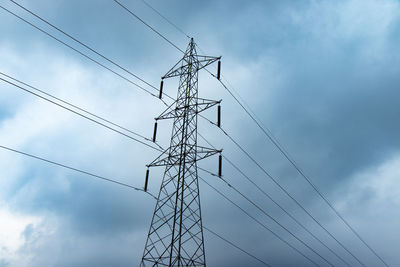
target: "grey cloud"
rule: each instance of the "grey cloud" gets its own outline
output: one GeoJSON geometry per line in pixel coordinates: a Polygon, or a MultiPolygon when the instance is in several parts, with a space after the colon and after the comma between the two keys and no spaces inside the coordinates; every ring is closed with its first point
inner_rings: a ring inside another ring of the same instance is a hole
{"type": "MultiPolygon", "coordinates": [[[[393,49],[398,46],[398,15],[390,13],[383,19],[375,14],[373,7],[385,12],[396,6],[392,0],[381,4],[372,0],[364,5],[359,1],[340,1],[320,3],[313,1],[297,1],[215,2],[187,3],[175,2],[153,3],[175,22],[194,35],[205,50],[223,55],[223,72],[250,104],[257,103],[252,107],[315,182],[336,205],[346,198],[355,174],[380,165],[399,151],[398,101],[400,94],[397,89],[399,64],[393,49]]],[[[15,184],[14,191],[6,193],[4,198],[12,203],[16,211],[56,218],[58,225],[53,235],[38,238],[44,242],[30,243],[24,252],[34,254],[32,266],[133,266],[140,260],[154,203],[145,196],[70,173],[32,164],[23,164],[24,171],[15,184]]],[[[98,3],[73,1],[48,4],[43,1],[36,4],[24,3],[91,45],[157,84],[161,76],[181,55],[109,1],[102,1],[98,3]]],[[[322,221],[363,257],[375,263],[375,259],[355,241],[275,150],[232,102],[231,98],[217,86],[204,78],[202,85],[216,99],[223,98],[223,125],[264,163],[271,172],[322,221]]],[[[60,127],[51,139],[53,150],[65,151],[64,155],[46,147],[42,152],[83,167],[128,178],[136,185],[143,184],[144,164],[154,156],[138,147],[131,147],[94,128],[83,128],[84,123],[77,123],[85,136],[78,140],[71,137],[75,129],[69,129],[64,133],[60,127]],[[83,149],[81,158],[69,151],[72,147],[83,149]],[[111,150],[95,138],[116,145],[111,150]],[[115,158],[101,157],[102,153],[116,154],[115,158]],[[87,142],[91,133],[96,150],[87,142]]],[[[201,183],[204,223],[275,266],[306,266],[310,264],[251,221],[201,183]]],[[[52,55],[60,55],[93,72],[99,70],[69,51],[2,14],[4,35],[0,43],[10,42],[22,55],[49,49],[52,55]],[[31,49],[31,43],[36,43],[37,50],[31,49]],[[14,26],[15,34],[5,24],[14,26]]],[[[116,113],[117,118],[151,133],[152,119],[157,113],[145,112],[159,107],[157,102],[137,107],[140,101],[123,101],[129,93],[120,93],[129,86],[100,74],[95,83],[101,97],[92,100],[95,107],[107,102],[99,99],[111,96],[113,89],[117,96],[115,106],[125,106],[130,114],[116,113]],[[136,114],[141,114],[141,121],[134,124],[136,114]]],[[[216,131],[203,127],[203,131],[252,177],[305,223],[327,240],[323,233],[268,181],[264,179],[259,171],[216,131]]],[[[365,189],[342,210],[373,245],[379,237],[370,234],[366,225],[374,226],[378,235],[386,223],[370,219],[376,198],[375,188],[365,189]],[[375,222],[363,224],[362,219],[375,222]]],[[[210,266],[263,266],[209,234],[206,234],[206,253],[210,266]]],[[[307,238],[288,218],[263,198],[224,163],[224,175],[298,234],[307,238]]],[[[127,2],[136,11],[182,47],[186,46],[186,40],[139,3],[127,2]]],[[[259,219],[273,225],[217,180],[207,177],[208,181],[236,200],[259,219]]],[[[157,192],[160,180],[160,171],[152,171],[152,191],[157,192]]],[[[387,247],[379,247],[379,251],[390,251],[398,240],[391,239],[387,247]]],[[[37,146],[25,146],[33,151],[47,140],[36,138],[37,146]]],[[[394,254],[386,255],[395,266],[399,260],[394,254]]],[[[0,118],[10,118],[6,112],[0,111],[0,118]]],[[[215,168],[214,162],[208,161],[205,166],[215,168]]],[[[289,239],[278,227],[272,226],[277,231],[289,239]]],[[[24,233],[27,238],[31,230],[28,226],[24,233]]],[[[388,218],[397,221],[396,213],[388,218]]],[[[173,82],[167,83],[171,91],[173,82]]],[[[165,125],[162,130],[169,135],[165,125]]]]}

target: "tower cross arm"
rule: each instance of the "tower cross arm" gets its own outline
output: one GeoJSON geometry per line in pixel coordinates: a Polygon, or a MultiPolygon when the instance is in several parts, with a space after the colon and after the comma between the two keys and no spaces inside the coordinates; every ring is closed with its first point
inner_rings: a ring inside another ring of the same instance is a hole
{"type": "MultiPolygon", "coordinates": [[[[189,163],[201,160],[217,154],[222,152],[222,150],[219,150],[200,146],[196,146],[196,149],[193,149],[186,153],[185,157],[188,159],[185,163],[189,163]]],[[[180,155],[177,153],[170,153],[172,150],[168,149],[165,151],[151,163],[147,165],[147,167],[166,166],[175,165],[179,165],[180,159],[180,155]]]]}
{"type": "Polygon", "coordinates": [[[197,58],[198,58],[199,66],[199,70],[206,67],[211,64],[221,59],[221,55],[220,57],[204,56],[198,55],[197,58]]]}
{"type": "Polygon", "coordinates": [[[194,104],[189,104],[184,106],[178,107],[173,108],[173,105],[170,105],[161,115],[154,119],[158,120],[169,119],[175,118],[181,115],[181,113],[185,111],[186,110],[192,111],[196,113],[199,113],[218,104],[220,104],[222,100],[218,100],[218,101],[200,98],[197,98],[197,102],[196,100],[194,104]]]}
{"type": "Polygon", "coordinates": [[[221,57],[206,56],[198,55],[194,55],[190,58],[195,60],[194,61],[190,60],[189,61],[186,55],[174,65],[162,78],[162,79],[180,76],[186,73],[188,68],[192,64],[196,64],[197,66],[197,70],[199,70],[206,67],[215,62],[221,59],[221,57]]]}
{"type": "Polygon", "coordinates": [[[197,156],[196,160],[198,161],[217,154],[222,153],[222,149],[216,149],[199,146],[197,146],[197,156]]]}

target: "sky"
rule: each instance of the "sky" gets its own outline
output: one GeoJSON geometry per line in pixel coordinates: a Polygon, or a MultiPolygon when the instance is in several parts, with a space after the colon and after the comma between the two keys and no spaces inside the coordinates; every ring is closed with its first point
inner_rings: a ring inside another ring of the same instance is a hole
{"type": "MultiPolygon", "coordinates": [[[[400,4],[398,0],[256,1],[219,1],[146,0],[192,38],[205,55],[222,56],[222,77],[234,89],[324,195],[359,234],[390,266],[400,266],[398,248],[400,244],[400,134],[399,113],[400,56],[397,52],[400,42],[400,4]]],[[[0,149],[0,267],[51,266],[139,266],[156,201],[147,194],[0,149]]],[[[153,131],[154,119],[165,109],[160,101],[4,11],[0,8],[0,71],[150,138],[153,131]]],[[[158,156],[158,152],[18,89],[0,80],[0,144],[141,188],[144,183],[146,165],[158,156]]],[[[180,52],[110,0],[39,0],[35,1],[19,0],[18,2],[158,88],[161,77],[183,56],[180,52]]],[[[339,241],[367,266],[384,266],[382,262],[351,232],[260,130],[221,85],[205,71],[199,73],[199,95],[204,98],[222,100],[222,127],[236,140],[339,241]]],[[[311,262],[292,249],[220,196],[205,183],[199,181],[203,224],[214,231],[272,266],[314,266],[311,262]]],[[[288,197],[216,127],[200,119],[198,131],[217,147],[249,177],[333,251],[352,266],[361,265],[288,197]]],[[[224,160],[223,177],[335,266],[344,266],[343,262],[300,227],[224,160]]],[[[200,176],[304,254],[323,267],[326,263],[216,177],[200,171],[200,176]]],[[[208,266],[232,267],[264,265],[205,230],[205,252],[208,266]]],[[[185,49],[189,40],[140,0],[120,1],[179,47],[185,49]]],[[[87,54],[118,73],[123,73],[108,62],[61,35],[8,0],[3,0],[0,4],[87,54]]],[[[149,191],[157,195],[162,180],[163,168],[152,168],[150,172],[149,191]]],[[[164,147],[169,145],[171,122],[163,121],[158,124],[158,141],[164,147]]],[[[216,174],[218,158],[214,156],[198,164],[216,174]]],[[[177,80],[169,79],[164,82],[165,93],[176,96],[177,80]]],[[[203,114],[215,122],[216,110],[212,109],[203,114]]],[[[153,89],[134,78],[130,79],[147,89],[153,89]]]]}

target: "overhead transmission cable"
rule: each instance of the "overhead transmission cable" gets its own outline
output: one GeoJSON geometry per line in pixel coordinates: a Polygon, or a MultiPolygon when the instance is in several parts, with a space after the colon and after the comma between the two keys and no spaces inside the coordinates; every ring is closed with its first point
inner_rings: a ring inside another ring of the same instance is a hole
{"type": "Polygon", "coordinates": [[[209,232],[232,246],[246,254],[254,259],[267,266],[272,266],[259,258],[251,254],[245,250],[241,248],[232,242],[225,238],[203,225],[202,227],[209,232]]]}
{"type": "Polygon", "coordinates": [[[0,77],[0,80],[9,84],[15,87],[31,94],[42,99],[60,107],[75,114],[93,122],[110,130],[120,134],[128,138],[144,145],[153,149],[161,152],[163,151],[162,149],[149,144],[123,132],[107,125],[81,113],[57,102],[49,98],[34,92],[15,83],[0,77]]]}
{"type": "MultiPolygon", "coordinates": [[[[264,224],[257,219],[248,212],[241,207],[216,188],[207,182],[200,176],[198,176],[198,178],[208,185],[211,189],[215,191],[229,202],[239,209],[241,211],[247,216],[260,225],[265,229],[291,248],[305,258],[318,267],[319,265],[309,257],[295,247],[275,232],[273,231],[264,224]]],[[[220,177],[219,176],[203,168],[199,167],[197,168],[213,176],[218,177],[220,177]]],[[[176,168],[176,166],[173,167],[176,168]]]]}
{"type": "MultiPolygon", "coordinates": [[[[158,96],[148,90],[130,79],[115,71],[100,62],[93,58],[87,55],[81,51],[75,48],[58,38],[46,31],[30,22],[13,12],[6,8],[1,5],[0,4],[0,8],[24,22],[43,33],[53,39],[60,43],[76,52],[86,58],[100,66],[116,75],[121,78],[140,89],[146,92],[154,97],[158,98],[158,96]]],[[[163,104],[167,105],[169,104],[165,103],[163,104]]]]}
{"type": "MultiPolygon", "coordinates": [[[[280,184],[276,178],[275,178],[251,156],[249,152],[248,152],[230,135],[221,127],[219,127],[222,132],[244,153],[268,178],[272,180],[273,183],[277,185],[280,190],[285,193],[288,197],[294,201],[297,206],[298,206],[320,227],[337,243],[348,253],[355,259],[363,266],[365,266],[365,264],[340,241],[325,227],[299,202],[296,198],[280,184]]],[[[205,118],[208,122],[215,125],[215,123],[205,118]]],[[[203,138],[204,140],[212,146],[207,140],[203,138]]],[[[202,137],[201,135],[198,136],[202,137]]]]}
{"type": "Polygon", "coordinates": [[[314,249],[307,244],[291,231],[289,229],[279,222],[272,216],[257,204],[236,188],[225,180],[225,179],[203,168],[199,167],[197,167],[201,170],[213,176],[218,177],[218,179],[222,180],[226,185],[232,189],[258,210],[288,233],[303,245],[323,260],[330,266],[334,266],[333,264],[314,249]]]}
{"type": "Polygon", "coordinates": [[[258,161],[254,159],[254,157],[250,155],[250,153],[243,148],[237,141],[222,128],[220,128],[223,133],[246,155],[266,176],[267,177],[275,184],[277,185],[279,189],[283,192],[291,199],[316,223],[333,239],[346,251],[355,259],[357,260],[357,262],[363,266],[365,266],[365,264],[352,252],[340,241],[324,226],[305,208],[302,204],[279,183],[277,179],[268,172],[258,161]]]}
{"type": "Polygon", "coordinates": [[[162,34],[153,27],[151,26],[138,16],[128,8],[120,2],[117,0],[112,0],[125,10],[133,16],[150,29],[166,41],[178,50],[183,53],[186,53],[162,34]]]}
{"type": "Polygon", "coordinates": [[[6,146],[0,145],[0,148],[32,158],[42,161],[67,169],[83,174],[99,179],[116,184],[126,187],[128,187],[137,191],[139,191],[147,193],[148,194],[154,198],[154,197],[150,192],[146,192],[144,190],[144,189],[133,186],[119,181],[114,179],[108,178],[104,176],[99,175],[73,167],[47,159],[31,154],[18,150],[11,148],[6,146]]]}
{"type": "MultiPolygon", "coordinates": [[[[52,23],[27,8],[13,0],[8,0],[10,1],[24,10],[40,20],[53,28],[64,35],[68,37],[89,50],[107,61],[122,70],[126,72],[147,85],[156,90],[158,90],[158,88],[157,88],[142,78],[132,72],[126,68],[117,63],[113,60],[107,57],[101,53],[97,50],[89,46],[75,37],[60,28],[56,26],[52,23]]],[[[168,97],[172,99],[174,99],[168,95],[165,95],[168,97]]]]}
{"type": "MultiPolygon", "coordinates": [[[[323,200],[330,208],[353,233],[383,264],[388,265],[377,253],[358,233],[339,212],[324,195],[311,180],[301,169],[280,144],[276,141],[272,135],[267,132],[267,131],[246,108],[234,95],[224,83],[220,79],[220,82],[222,85],[231,95],[242,108],[250,117],[268,138],[278,149],[290,163],[297,171],[323,200]]],[[[227,135],[227,133],[223,131],[232,141],[233,139],[227,135]]],[[[357,261],[361,264],[365,266],[358,259],[357,261]]]]}
{"type": "MultiPolygon", "coordinates": [[[[4,73],[0,71],[0,74],[10,79],[26,86],[34,90],[52,98],[70,106],[94,117],[112,125],[123,130],[142,138],[147,141],[152,142],[152,139],[146,137],[142,135],[124,127],[100,116],[93,113],[89,111],[62,99],[30,85],[24,82],[4,73]]],[[[160,149],[164,149],[156,142],[154,142],[160,149]]]]}
{"type": "Polygon", "coordinates": [[[316,266],[319,266],[316,262],[302,252],[287,241],[256,218],[243,208],[237,204],[223,193],[200,176],[198,176],[199,179],[216,192],[233,205],[237,208],[248,217],[254,221],[277,238],[278,239],[287,245],[292,249],[298,253],[303,257],[312,263],[316,266]]]}
{"type": "MultiPolygon", "coordinates": [[[[314,234],[303,224],[281,205],[269,194],[264,190],[247,175],[235,164],[227,157],[227,156],[223,155],[221,156],[238,172],[255,187],[266,197],[270,200],[295,222],[298,225],[314,238],[317,241],[327,249],[340,260],[346,265],[350,267],[351,265],[344,259],[323,242],[323,241],[314,234]]],[[[213,148],[215,147],[208,141],[208,140],[204,138],[204,136],[199,133],[197,134],[209,145],[213,148]]],[[[207,172],[210,174],[215,176],[216,175],[211,172],[207,172]]],[[[205,170],[203,169],[203,171],[207,171],[205,170]]]]}
{"type": "MultiPolygon", "coordinates": [[[[254,112],[250,112],[242,103],[223,82],[222,80],[219,80],[221,84],[249,116],[251,119],[260,129],[266,136],[278,149],[283,155],[297,171],[317,193],[342,221],[371,252],[385,265],[388,266],[388,265],[383,259],[361,236],[348,222],[325,196],[302,170],[280,143],[272,134],[270,130],[266,127],[262,125],[256,117],[254,112]]],[[[164,36],[161,36],[165,39],[175,47],[177,46],[174,44],[164,36]]],[[[235,91],[236,93],[244,103],[243,98],[235,91]]],[[[216,76],[206,69],[212,76],[216,77],[216,76]]],[[[160,14],[159,15],[164,18],[165,17],[160,14]]],[[[160,13],[159,10],[155,13],[160,13]]],[[[177,49],[180,51],[182,49],[177,49]]],[[[137,17],[136,15],[133,16],[137,17]]]]}
{"type": "MultiPolygon", "coordinates": [[[[114,179],[109,178],[86,171],[60,163],[41,157],[28,153],[5,146],[1,145],[0,144],[0,148],[12,152],[42,161],[60,167],[67,169],[99,179],[132,189],[143,192],[149,195],[153,198],[156,199],[156,198],[152,193],[144,191],[144,189],[133,186],[119,181],[114,179]]],[[[205,229],[213,235],[217,237],[228,244],[244,253],[250,257],[258,261],[267,266],[272,266],[267,263],[256,256],[245,250],[226,238],[207,227],[203,226],[204,230],[205,229]]]]}
{"type": "MultiPolygon", "coordinates": [[[[84,43],[53,24],[37,14],[13,0],[9,0],[32,15],[36,17],[47,24],[66,36],[88,49],[103,58],[117,67],[145,83],[155,90],[159,90],[157,88],[138,76],[119,64],[105,56],[96,50],[90,47],[84,43]]],[[[139,85],[130,80],[118,73],[112,70],[101,63],[69,45],[40,28],[0,5],[0,7],[9,13],[15,16],[24,22],[35,28],[48,36],[66,46],[76,52],[95,63],[116,75],[132,84],[146,92],[150,95],[156,98],[161,100],[165,106],[170,106],[162,99],[161,99],[156,95],[139,85]]],[[[172,100],[174,100],[174,98],[164,92],[163,95],[172,100]]],[[[200,115],[202,118],[206,118],[204,116],[200,115]]]]}
{"type": "Polygon", "coordinates": [[[179,27],[169,19],[166,17],[160,12],[147,2],[148,1],[142,0],[142,2],[155,12],[166,21],[172,26],[188,38],[190,39],[190,36],[186,33],[179,27]]]}
{"type": "Polygon", "coordinates": [[[223,155],[224,160],[225,160],[237,171],[259,190],[261,193],[269,199],[287,215],[298,225],[314,238],[317,241],[327,249],[341,261],[346,265],[350,267],[351,266],[344,258],[339,255],[334,251],[319,238],[314,234],[303,224],[290,213],[281,205],[275,200],[264,190],[258,185],[248,176],[236,165],[229,159],[225,156],[223,155]]]}
{"type": "MultiPolygon", "coordinates": [[[[229,183],[224,179],[224,178],[220,177],[218,178],[224,181],[226,185],[232,189],[237,193],[240,195],[253,206],[256,208],[263,214],[279,226],[293,237],[303,245],[306,247],[323,260],[330,266],[334,266],[332,263],[315,250],[306,243],[295,234],[282,224],[279,222],[272,216],[268,213],[266,211],[253,201],[244,194],[229,183]]],[[[205,171],[203,168],[199,168],[200,170],[205,171]]],[[[208,171],[205,172],[209,173],[208,171]]]]}
{"type": "MultiPolygon", "coordinates": [[[[37,18],[53,28],[67,37],[81,45],[96,54],[110,63],[141,81],[153,89],[158,91],[159,89],[134,73],[98,51],[78,39],[55,25],[27,8],[19,3],[18,3],[13,0],[8,0],[21,8],[37,18]]],[[[2,7],[4,9],[11,14],[15,16],[40,31],[52,38],[83,56],[88,59],[97,64],[116,75],[132,84],[142,90],[154,97],[162,101],[165,106],[169,106],[163,99],[144,88],[135,83],[118,73],[105,66],[99,62],[93,59],[86,55],[82,52],[74,48],[53,36],[49,33],[43,30],[29,22],[23,19],[12,12],[2,7]]],[[[174,101],[173,97],[164,92],[163,95],[170,99],[174,101]]]]}

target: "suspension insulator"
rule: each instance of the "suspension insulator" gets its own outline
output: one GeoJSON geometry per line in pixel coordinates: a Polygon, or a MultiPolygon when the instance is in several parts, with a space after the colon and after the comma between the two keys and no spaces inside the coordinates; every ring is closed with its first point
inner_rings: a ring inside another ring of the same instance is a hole
{"type": "Polygon", "coordinates": [[[221,61],[218,61],[217,75],[217,79],[220,80],[220,76],[221,66],[221,61]]]}
{"type": "Polygon", "coordinates": [[[218,105],[217,110],[217,126],[220,127],[221,127],[221,107],[222,106],[218,105]]]}
{"type": "Polygon", "coordinates": [[[161,80],[159,94],[159,99],[163,98],[162,97],[163,89],[163,80],[161,80]]]}
{"type": "Polygon", "coordinates": [[[153,134],[153,140],[151,141],[155,142],[156,141],[157,127],[157,122],[155,122],[153,134]]]}
{"type": "Polygon", "coordinates": [[[147,169],[146,172],[145,183],[144,187],[144,191],[147,192],[148,183],[149,173],[149,169],[147,169]]]}
{"type": "Polygon", "coordinates": [[[222,175],[222,156],[220,153],[219,158],[219,163],[218,176],[221,177],[222,175]]]}

